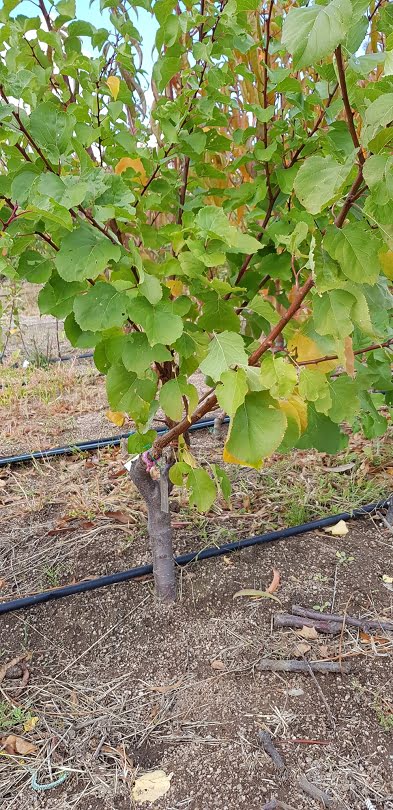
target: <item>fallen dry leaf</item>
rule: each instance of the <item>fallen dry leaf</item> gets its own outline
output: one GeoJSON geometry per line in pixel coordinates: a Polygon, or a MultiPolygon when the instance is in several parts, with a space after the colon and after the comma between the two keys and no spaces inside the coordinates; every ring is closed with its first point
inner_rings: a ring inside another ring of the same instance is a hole
{"type": "Polygon", "coordinates": [[[136,803],[154,802],[166,794],[170,788],[172,774],[168,775],[162,770],[155,770],[136,779],[132,791],[132,797],[136,803]]]}
{"type": "Polygon", "coordinates": [[[296,631],[296,635],[297,635],[308,640],[314,640],[318,638],[318,634],[316,629],[313,627],[303,626],[300,630],[296,631]]]}
{"type": "Polygon", "coordinates": [[[330,653],[328,648],[326,645],[322,645],[319,647],[319,651],[318,651],[321,658],[328,658],[330,653]]]}
{"type": "Polygon", "coordinates": [[[338,523],[330,527],[324,527],[324,531],[333,535],[334,536],[342,536],[346,535],[349,531],[347,524],[344,520],[340,520],[338,523]]]}
{"type": "Polygon", "coordinates": [[[6,737],[0,738],[0,747],[7,753],[13,755],[20,755],[25,756],[33,754],[38,750],[36,745],[34,745],[23,738],[15,735],[9,735],[6,737]]]}
{"type": "Polygon", "coordinates": [[[311,645],[304,642],[296,645],[294,649],[294,653],[295,657],[301,657],[311,650],[311,645]]]}
{"type": "Polygon", "coordinates": [[[280,584],[280,574],[278,570],[277,569],[273,569],[273,577],[271,582],[267,589],[267,593],[271,594],[275,592],[278,588],[280,584]]]}
{"type": "Polygon", "coordinates": [[[258,599],[267,598],[273,599],[281,604],[280,600],[275,596],[267,591],[258,590],[254,589],[242,589],[234,594],[233,599],[240,597],[249,597],[258,600],[258,599]]]}
{"type": "Polygon", "coordinates": [[[185,678],[180,678],[177,682],[161,686],[150,686],[150,689],[153,691],[164,695],[177,689],[183,684],[185,678]]]}
{"type": "Polygon", "coordinates": [[[393,584],[393,578],[392,576],[384,575],[382,577],[382,581],[386,584],[393,584]]]}
{"type": "Polygon", "coordinates": [[[382,637],[374,636],[362,631],[361,630],[359,634],[361,643],[371,643],[381,645],[389,644],[390,640],[386,638],[382,637]]]}
{"type": "Polygon", "coordinates": [[[217,659],[210,662],[210,665],[213,670],[220,671],[224,671],[225,669],[225,665],[222,661],[217,659]]]}
{"type": "Polygon", "coordinates": [[[132,521],[132,517],[123,512],[119,510],[114,511],[105,511],[104,513],[105,517],[109,518],[119,523],[126,524],[130,523],[132,521]]]}

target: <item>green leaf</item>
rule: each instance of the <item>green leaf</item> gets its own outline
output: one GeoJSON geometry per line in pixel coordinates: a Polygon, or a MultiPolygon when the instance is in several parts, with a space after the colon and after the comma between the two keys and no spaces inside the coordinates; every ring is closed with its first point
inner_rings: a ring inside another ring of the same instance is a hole
{"type": "Polygon", "coordinates": [[[332,54],[335,49],[345,38],[350,28],[352,16],[352,8],[350,0],[333,0],[325,5],[315,5],[291,9],[284,19],[282,39],[282,43],[293,57],[293,65],[296,70],[313,64],[332,54]]]}
{"type": "Polygon", "coordinates": [[[204,307],[203,308],[203,315],[199,318],[198,323],[199,327],[209,332],[218,331],[240,332],[240,323],[239,318],[232,305],[214,292],[203,294],[204,307]]]}
{"type": "Polygon", "coordinates": [[[128,371],[133,371],[140,377],[151,365],[154,361],[163,362],[172,360],[172,356],[166,347],[159,344],[151,347],[144,333],[136,333],[127,335],[122,352],[122,360],[128,371]]]}
{"type": "Polygon", "coordinates": [[[309,403],[308,410],[308,425],[297,444],[298,449],[314,449],[320,452],[332,454],[337,453],[345,449],[348,444],[348,436],[341,431],[338,425],[331,421],[328,417],[323,414],[318,414],[313,406],[309,403]]]}
{"type": "Polygon", "coordinates": [[[332,406],[328,414],[330,419],[335,423],[339,424],[345,421],[352,423],[355,417],[358,413],[360,409],[360,404],[357,386],[357,382],[344,375],[330,382],[330,390],[332,401],[332,406]]]}
{"type": "Polygon", "coordinates": [[[195,409],[198,399],[198,394],[196,388],[190,383],[188,383],[185,377],[177,377],[167,382],[161,387],[159,398],[160,404],[165,414],[173,420],[178,421],[182,418],[185,407],[183,397],[187,397],[189,404],[189,412],[192,413],[195,409]]]}
{"type": "Polygon", "coordinates": [[[277,324],[279,320],[279,316],[277,312],[273,307],[271,303],[262,297],[262,296],[258,294],[247,304],[247,308],[251,310],[256,313],[262,317],[269,323],[273,325],[277,324]]]}
{"type": "Polygon", "coordinates": [[[235,371],[231,370],[225,371],[221,376],[221,384],[217,387],[216,392],[217,399],[221,407],[229,416],[233,416],[237,410],[243,403],[248,390],[247,373],[242,367],[235,371]]]}
{"type": "Polygon", "coordinates": [[[352,161],[340,164],[330,155],[325,157],[319,156],[313,156],[305,160],[297,173],[294,183],[294,190],[303,206],[312,214],[317,214],[339,197],[342,188],[347,180],[352,169],[352,161]]]}
{"type": "Polygon", "coordinates": [[[72,311],[66,318],[64,322],[64,330],[67,338],[72,346],[79,348],[88,348],[95,347],[100,337],[96,333],[89,331],[83,331],[75,321],[75,317],[72,311]]]}
{"type": "Polygon", "coordinates": [[[135,432],[128,437],[128,452],[131,454],[139,454],[151,448],[154,442],[157,437],[157,432],[154,430],[149,430],[144,433],[135,432]]]}
{"type": "Polygon", "coordinates": [[[64,319],[72,310],[75,297],[86,289],[86,283],[82,282],[65,282],[55,271],[49,280],[40,291],[38,297],[38,303],[41,314],[50,314],[59,319],[64,319]]]}
{"type": "Polygon", "coordinates": [[[183,322],[181,317],[173,312],[173,307],[165,302],[160,302],[154,307],[145,297],[139,297],[132,300],[129,306],[129,312],[131,320],[142,326],[146,333],[149,342],[151,346],[158,344],[173,344],[181,335],[183,331],[183,322]]]}
{"type": "Polygon", "coordinates": [[[84,294],[77,297],[74,304],[74,308],[75,318],[81,329],[95,332],[114,327],[122,326],[127,319],[127,310],[128,300],[126,294],[119,292],[112,284],[99,281],[84,294]]]}
{"type": "Polygon", "coordinates": [[[262,247],[261,243],[253,237],[243,233],[231,225],[224,213],[222,209],[215,206],[206,206],[199,211],[195,220],[196,225],[200,233],[206,237],[222,239],[233,252],[252,254],[261,249],[262,247]]]}
{"type": "Polygon", "coordinates": [[[362,139],[366,145],[373,138],[380,128],[389,125],[393,120],[393,93],[383,93],[367,107],[364,116],[366,125],[362,139]]]}
{"type": "Polygon", "coordinates": [[[149,379],[138,379],[135,374],[127,371],[122,363],[118,362],[110,367],[106,379],[106,386],[109,403],[112,409],[128,413],[137,423],[145,425],[152,412],[152,404],[155,397],[156,389],[156,382],[149,379]]]}
{"type": "Polygon", "coordinates": [[[116,261],[120,260],[121,251],[120,247],[113,244],[110,240],[88,226],[84,224],[74,230],[62,240],[60,250],[56,256],[55,262],[58,273],[66,281],[73,281],[87,279],[94,279],[104,271],[110,260],[116,261]]]}
{"type": "Polygon", "coordinates": [[[260,377],[263,387],[269,390],[271,394],[274,398],[287,398],[293,391],[297,383],[297,373],[295,367],[283,358],[276,358],[272,355],[268,355],[263,359],[260,369],[260,377]]]}
{"type": "Polygon", "coordinates": [[[238,334],[233,332],[223,331],[219,335],[215,335],[209,346],[207,355],[200,365],[200,369],[204,374],[209,376],[215,381],[220,380],[222,373],[234,366],[247,364],[248,358],[244,348],[243,338],[238,334]]]}
{"type": "Polygon", "coordinates": [[[378,253],[381,249],[382,243],[380,237],[369,228],[364,221],[363,222],[351,223],[340,229],[333,226],[329,228],[323,241],[323,245],[333,259],[338,262],[345,276],[355,282],[360,283],[374,284],[377,280],[380,272],[378,253]]]}
{"type": "Polygon", "coordinates": [[[143,280],[139,285],[139,289],[143,296],[153,305],[157,304],[161,300],[163,293],[161,285],[158,279],[154,276],[145,273],[143,280]]]}
{"type": "Polygon", "coordinates": [[[217,492],[215,484],[206,471],[200,468],[190,470],[187,481],[187,487],[190,491],[190,505],[195,507],[201,512],[207,512],[211,507],[215,501],[217,492]]]}
{"type": "Polygon", "coordinates": [[[300,372],[299,387],[299,394],[305,400],[314,403],[314,407],[317,412],[327,414],[332,405],[332,400],[328,380],[325,374],[316,368],[312,369],[302,368],[300,372]]]}
{"type": "Polygon", "coordinates": [[[38,105],[32,112],[28,124],[28,130],[33,139],[42,149],[45,156],[51,162],[57,164],[62,156],[68,153],[71,148],[71,138],[75,123],[75,119],[70,112],[65,113],[57,106],[51,102],[47,101],[38,105]]]}
{"type": "Polygon", "coordinates": [[[46,282],[51,277],[54,267],[53,262],[46,257],[34,250],[29,250],[21,255],[18,266],[18,274],[31,283],[41,284],[46,282]]]}
{"type": "Polygon", "coordinates": [[[259,468],[264,458],[272,454],[278,447],[284,435],[286,426],[286,416],[279,410],[268,406],[265,392],[254,392],[246,395],[244,402],[237,410],[231,423],[228,437],[225,447],[226,452],[240,463],[249,466],[259,468]]]}
{"type": "Polygon", "coordinates": [[[230,480],[228,476],[223,469],[216,464],[211,464],[216,480],[217,480],[223,496],[226,501],[228,502],[230,498],[232,489],[230,480]]]}
{"type": "Polygon", "coordinates": [[[331,335],[338,338],[343,338],[348,336],[353,332],[354,326],[350,316],[355,300],[351,294],[343,290],[332,290],[323,293],[321,296],[314,295],[313,314],[314,322],[316,331],[321,335],[331,335]]]}

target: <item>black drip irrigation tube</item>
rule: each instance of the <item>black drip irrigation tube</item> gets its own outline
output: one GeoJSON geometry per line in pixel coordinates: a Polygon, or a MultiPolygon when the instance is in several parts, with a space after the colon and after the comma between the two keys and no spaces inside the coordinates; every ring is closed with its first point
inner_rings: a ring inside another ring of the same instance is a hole
{"type": "MultiPolygon", "coordinates": [[[[66,446],[50,448],[46,450],[27,453],[0,458],[0,468],[9,465],[47,459],[55,457],[74,454],[76,452],[91,452],[108,447],[119,446],[122,440],[134,435],[135,431],[131,431],[110,437],[85,441],[66,446]]],[[[190,426],[189,430],[190,432],[215,426],[214,425],[214,419],[205,419],[190,426]]],[[[155,429],[159,435],[166,433],[169,428],[163,427],[155,429]]],[[[223,421],[224,424],[230,422],[227,416],[223,421]]]]}
{"type": "MultiPolygon", "coordinates": [[[[388,505],[387,499],[382,501],[366,505],[351,512],[345,512],[306,523],[300,525],[266,533],[216,547],[211,547],[198,552],[191,552],[175,557],[175,564],[180,567],[185,565],[220,556],[247,548],[291,537],[334,525],[341,520],[348,520],[364,516],[388,505]]],[[[36,606],[47,602],[113,585],[130,581],[153,573],[153,566],[148,564],[113,574],[50,590],[6,602],[0,603],[0,615],[25,608],[36,606]]]]}

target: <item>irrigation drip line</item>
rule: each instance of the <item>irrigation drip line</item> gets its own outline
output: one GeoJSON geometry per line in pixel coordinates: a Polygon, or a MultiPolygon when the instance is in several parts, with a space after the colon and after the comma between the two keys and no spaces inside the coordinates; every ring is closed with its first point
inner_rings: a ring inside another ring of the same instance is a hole
{"type": "MultiPolygon", "coordinates": [[[[224,555],[247,548],[287,538],[293,537],[333,525],[342,520],[356,519],[373,512],[388,505],[390,501],[386,500],[366,505],[349,512],[344,512],[299,525],[255,536],[216,547],[211,547],[198,552],[191,552],[175,557],[176,566],[181,566],[224,555]]],[[[31,607],[51,601],[94,590],[111,585],[122,583],[154,573],[153,566],[149,564],[140,566],[120,572],[84,581],[76,584],[48,590],[40,593],[6,602],[0,603],[0,615],[20,609],[31,607]]]]}
{"type": "MultiPolygon", "coordinates": [[[[134,435],[136,431],[132,431],[105,438],[83,441],[72,445],[50,448],[42,451],[38,451],[0,458],[0,467],[37,460],[43,460],[58,456],[71,455],[77,452],[90,452],[108,447],[119,446],[122,440],[134,435]]],[[[214,426],[214,419],[205,419],[190,426],[189,432],[207,428],[214,426]]],[[[168,427],[156,428],[158,434],[162,434],[168,431],[168,427]]],[[[228,423],[230,419],[226,416],[223,423],[228,423]]]]}

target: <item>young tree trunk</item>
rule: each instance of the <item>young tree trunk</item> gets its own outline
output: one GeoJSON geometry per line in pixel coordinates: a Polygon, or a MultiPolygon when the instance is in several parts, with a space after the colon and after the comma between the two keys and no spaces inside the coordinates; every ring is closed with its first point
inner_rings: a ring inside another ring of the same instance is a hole
{"type": "MultiPolygon", "coordinates": [[[[173,553],[171,518],[169,507],[167,512],[161,509],[161,491],[160,482],[152,479],[143,459],[140,455],[132,465],[130,471],[130,477],[147,505],[148,517],[148,530],[152,556],[154,579],[157,598],[168,603],[176,600],[176,583],[173,553]]],[[[169,493],[171,486],[169,479],[169,463],[161,474],[169,493]]]]}

